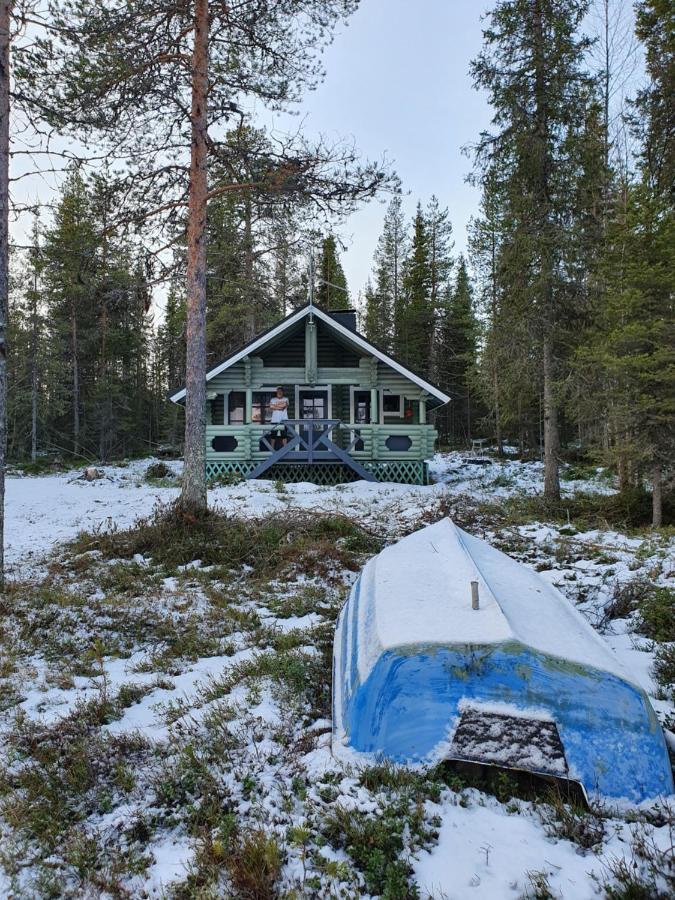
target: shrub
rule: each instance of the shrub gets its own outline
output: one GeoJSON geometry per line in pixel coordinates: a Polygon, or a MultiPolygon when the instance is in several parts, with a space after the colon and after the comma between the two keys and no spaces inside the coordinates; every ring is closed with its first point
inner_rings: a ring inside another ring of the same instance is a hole
{"type": "Polygon", "coordinates": [[[242,484],[246,481],[245,477],[241,474],[236,472],[224,472],[210,478],[209,483],[211,487],[220,486],[234,486],[242,484]]]}
{"type": "Polygon", "coordinates": [[[170,571],[199,559],[203,565],[221,566],[228,571],[246,564],[258,575],[278,575],[285,569],[296,567],[309,575],[325,575],[334,567],[358,568],[355,554],[373,553],[380,549],[380,540],[346,516],[287,512],[267,517],[261,520],[238,519],[212,510],[197,516],[185,512],[175,503],[157,507],[150,517],[138,520],[131,528],[80,534],[70,546],[71,552],[80,554],[98,550],[104,559],[130,559],[139,554],[170,571]]]}
{"type": "MultiPolygon", "coordinates": [[[[567,524],[572,523],[581,530],[606,527],[641,528],[651,525],[652,507],[652,497],[646,490],[637,488],[621,493],[610,494],[580,493],[553,502],[541,496],[517,496],[504,499],[499,505],[488,504],[482,508],[495,519],[495,524],[523,524],[533,521],[557,521],[567,524]]],[[[664,526],[672,525],[675,521],[675,504],[671,496],[664,501],[664,526]]]]}
{"type": "Polygon", "coordinates": [[[156,480],[170,478],[174,478],[175,474],[171,468],[163,462],[159,461],[148,466],[145,473],[145,477],[146,481],[156,480]]]}
{"type": "Polygon", "coordinates": [[[372,818],[357,810],[347,810],[338,805],[325,819],[326,835],[334,846],[343,847],[363,873],[368,891],[374,894],[384,894],[387,890],[387,896],[401,898],[414,896],[408,887],[409,866],[403,858],[405,847],[403,836],[405,821],[402,817],[387,815],[387,810],[380,818],[372,818]]]}
{"type": "Polygon", "coordinates": [[[236,896],[245,900],[270,900],[277,896],[276,886],[280,877],[283,861],[281,850],[275,838],[267,835],[263,828],[245,832],[225,861],[236,896]]]}
{"type": "Polygon", "coordinates": [[[604,609],[604,621],[626,618],[638,608],[640,604],[646,599],[652,590],[652,584],[647,578],[640,576],[622,584],[617,584],[614,589],[612,600],[604,609]]]}
{"type": "Polygon", "coordinates": [[[665,587],[659,587],[652,590],[641,602],[639,606],[639,619],[637,627],[638,631],[653,640],[661,642],[675,642],[675,590],[665,587]]]}
{"type": "Polygon", "coordinates": [[[675,644],[671,643],[658,648],[655,655],[655,661],[653,667],[653,676],[662,689],[666,697],[675,697],[675,644]]]}
{"type": "MultiPolygon", "coordinates": [[[[375,816],[356,809],[347,809],[339,804],[333,805],[323,820],[323,834],[334,847],[344,848],[363,875],[368,892],[390,900],[410,900],[419,896],[416,886],[410,883],[411,868],[409,854],[437,839],[437,833],[424,818],[424,792],[417,791],[420,785],[406,785],[398,796],[391,795],[380,803],[381,811],[375,816]]],[[[388,781],[393,772],[381,768],[371,770],[375,783],[388,781]]]]}
{"type": "Polygon", "coordinates": [[[564,838],[576,844],[583,849],[589,850],[602,842],[605,832],[604,824],[601,818],[574,803],[565,802],[559,791],[551,790],[546,796],[546,803],[536,808],[547,833],[551,837],[564,838]]]}
{"type": "Polygon", "coordinates": [[[675,895],[675,849],[672,840],[674,822],[672,809],[665,805],[664,812],[666,819],[665,823],[670,829],[671,841],[663,847],[655,840],[653,830],[646,824],[640,823],[634,828],[631,844],[632,858],[629,860],[623,857],[613,859],[606,866],[607,877],[602,884],[606,900],[668,900],[675,895]]]}

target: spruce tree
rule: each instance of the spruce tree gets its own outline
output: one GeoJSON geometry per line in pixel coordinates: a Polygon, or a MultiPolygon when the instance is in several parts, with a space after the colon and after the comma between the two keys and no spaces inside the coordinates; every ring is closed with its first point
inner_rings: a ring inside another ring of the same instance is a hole
{"type": "Polygon", "coordinates": [[[574,220],[574,180],[581,167],[582,144],[574,138],[582,128],[590,87],[583,63],[588,41],[578,33],[588,6],[587,0],[504,0],[490,13],[488,26],[484,31],[485,48],[471,66],[476,86],[487,90],[494,112],[492,133],[482,136],[478,149],[478,161],[486,170],[494,167],[505,186],[508,252],[502,263],[513,276],[513,286],[507,286],[504,297],[515,302],[513,314],[521,317],[524,332],[537,348],[541,365],[545,475],[544,494],[550,499],[559,499],[560,398],[558,393],[569,351],[561,340],[569,310],[567,254],[570,222],[574,220]]]}
{"type": "Polygon", "coordinates": [[[488,411],[488,420],[493,427],[497,452],[501,456],[503,452],[502,427],[502,391],[500,387],[503,366],[509,360],[498,352],[505,343],[498,334],[498,328],[504,321],[500,315],[501,293],[500,263],[504,236],[504,199],[497,173],[491,167],[481,180],[480,214],[469,221],[469,250],[473,271],[477,274],[479,290],[477,296],[478,305],[482,314],[483,329],[485,334],[482,347],[479,385],[484,403],[488,411]]]}
{"type": "Polygon", "coordinates": [[[383,320],[380,303],[380,297],[374,289],[371,279],[368,277],[364,291],[364,300],[365,308],[363,316],[364,322],[364,331],[367,338],[371,341],[379,346],[383,346],[383,341],[386,335],[383,325],[383,320]]]}
{"type": "Polygon", "coordinates": [[[345,275],[339,257],[335,238],[332,234],[325,237],[322,242],[318,271],[318,281],[315,298],[318,305],[326,309],[344,309],[349,307],[349,294],[345,275]]]}
{"type": "Polygon", "coordinates": [[[431,269],[430,242],[427,222],[420,202],[414,220],[410,253],[406,262],[402,283],[403,299],[396,325],[395,347],[398,355],[409,366],[427,377],[431,375],[430,345],[434,328],[434,311],[431,299],[432,276],[431,269]]]}
{"type": "Polygon", "coordinates": [[[378,240],[374,261],[372,296],[367,327],[367,335],[385,350],[394,351],[398,326],[402,319],[404,304],[403,279],[405,264],[409,248],[408,227],[403,213],[401,193],[396,193],[390,202],[384,218],[383,230],[378,240]]]}
{"type": "Polygon", "coordinates": [[[449,218],[449,212],[447,208],[441,208],[437,196],[432,196],[425,213],[429,242],[430,292],[431,304],[435,312],[440,310],[446,293],[453,266],[452,251],[453,246],[452,235],[452,225],[449,218]]]}
{"type": "Polygon", "coordinates": [[[440,316],[437,343],[437,378],[440,385],[452,398],[442,420],[447,438],[451,432],[455,442],[467,443],[473,433],[473,428],[479,413],[472,395],[472,383],[477,360],[478,325],[473,306],[473,292],[464,257],[460,255],[454,284],[448,285],[440,316]]]}
{"type": "Polygon", "coordinates": [[[673,473],[672,461],[675,450],[675,346],[673,339],[672,285],[675,281],[675,215],[672,190],[675,177],[675,103],[673,94],[675,48],[672,7],[657,0],[648,0],[637,7],[637,35],[645,43],[648,80],[634,103],[631,125],[640,148],[636,172],[627,171],[615,180],[602,248],[595,275],[600,288],[594,299],[592,323],[576,356],[581,416],[588,422],[601,424],[598,440],[604,455],[617,464],[621,491],[630,492],[647,480],[652,484],[652,522],[657,528],[662,522],[663,492],[673,473]]]}
{"type": "Polygon", "coordinates": [[[63,187],[52,225],[46,232],[44,253],[46,266],[49,312],[54,350],[68,376],[57,379],[53,386],[54,394],[50,401],[56,414],[52,419],[57,443],[77,456],[84,450],[92,452],[91,446],[83,447],[83,431],[87,424],[83,399],[83,391],[89,379],[82,375],[89,368],[92,358],[90,348],[97,335],[97,321],[94,297],[98,263],[97,258],[98,240],[92,215],[91,202],[84,179],[76,168],[69,175],[63,187]]]}

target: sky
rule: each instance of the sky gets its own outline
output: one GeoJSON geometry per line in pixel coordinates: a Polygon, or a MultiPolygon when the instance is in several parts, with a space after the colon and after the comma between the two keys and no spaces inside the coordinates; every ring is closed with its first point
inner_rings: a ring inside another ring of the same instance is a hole
{"type": "MultiPolygon", "coordinates": [[[[405,211],[411,221],[419,199],[425,205],[434,193],[443,207],[448,207],[454,230],[455,254],[466,249],[468,221],[478,211],[479,191],[465,181],[473,163],[462,150],[476,141],[481,131],[489,127],[491,115],[485,95],[474,90],[469,72],[470,63],[481,51],[485,12],[494,6],[494,0],[361,0],[359,8],[346,25],[341,25],[323,55],[326,77],[316,90],[305,95],[290,126],[287,116],[260,113],[261,124],[278,131],[295,131],[300,121],[307,138],[321,134],[332,140],[346,139],[355,143],[364,159],[386,160],[401,179],[405,211]]],[[[381,232],[388,196],[370,201],[351,216],[335,231],[345,245],[342,260],[353,302],[357,300],[372,269],[373,255],[381,232]]],[[[53,199],[59,177],[49,176],[16,182],[13,189],[17,200],[47,202],[53,199]]],[[[632,19],[632,0],[610,0],[618,36],[626,32],[625,17],[632,19]]],[[[634,77],[634,64],[627,76],[620,65],[616,87],[617,96],[634,77]]],[[[14,241],[21,241],[31,226],[27,219],[14,225],[14,241]]],[[[161,317],[165,291],[160,285],[155,294],[155,306],[161,317]]],[[[598,28],[591,12],[587,25],[591,34],[598,28]]]]}
{"type": "MultiPolygon", "coordinates": [[[[324,55],[326,78],[318,89],[308,94],[299,108],[306,134],[353,139],[364,158],[379,160],[385,156],[402,181],[405,208],[411,219],[419,199],[425,204],[434,193],[449,210],[454,230],[456,253],[466,248],[466,224],[478,208],[479,193],[465,181],[472,164],[461,148],[475,141],[491,118],[485,97],[472,88],[468,65],[482,47],[482,15],[492,4],[486,0],[363,0],[346,27],[342,25],[324,55]]],[[[371,271],[373,255],[382,226],[387,198],[373,200],[354,214],[337,230],[347,247],[341,258],[353,300],[362,289],[371,271]]]]}

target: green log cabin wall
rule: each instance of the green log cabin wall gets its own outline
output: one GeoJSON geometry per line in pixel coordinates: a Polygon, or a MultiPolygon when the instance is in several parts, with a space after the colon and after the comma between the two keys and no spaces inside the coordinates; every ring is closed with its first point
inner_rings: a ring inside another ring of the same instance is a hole
{"type": "Polygon", "coordinates": [[[271,426],[252,421],[255,394],[261,391],[272,391],[281,384],[289,401],[289,418],[300,417],[296,405],[296,386],[318,387],[331,386],[331,407],[328,417],[342,421],[343,427],[335,434],[342,447],[348,446],[354,435],[351,425],[360,432],[361,438],[352,455],[364,463],[382,464],[393,460],[422,462],[433,454],[436,436],[435,428],[427,423],[427,395],[413,382],[375,357],[344,343],[322,322],[306,318],[295,327],[251,356],[239,361],[212,378],[207,384],[207,461],[258,462],[270,452],[260,445],[261,439],[271,426]],[[350,388],[371,392],[371,422],[362,426],[352,422],[350,388]],[[228,422],[229,396],[233,391],[244,395],[243,423],[228,422]],[[382,415],[382,395],[400,395],[404,397],[403,415],[382,415]],[[377,405],[377,412],[373,417],[373,400],[377,405]]]}

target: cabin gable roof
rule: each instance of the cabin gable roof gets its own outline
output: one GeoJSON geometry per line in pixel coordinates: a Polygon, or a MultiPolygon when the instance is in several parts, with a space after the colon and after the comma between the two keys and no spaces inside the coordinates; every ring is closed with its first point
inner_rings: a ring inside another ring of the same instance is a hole
{"type": "MultiPolygon", "coordinates": [[[[208,372],[206,376],[207,382],[246,357],[253,354],[281,336],[295,325],[311,314],[331,329],[346,342],[377,359],[397,372],[436,399],[441,405],[450,402],[450,397],[434,385],[393,358],[357,332],[347,328],[325,311],[313,304],[308,303],[292,313],[275,325],[260,334],[249,343],[228,357],[208,372]]],[[[185,397],[186,391],[184,387],[169,396],[171,402],[181,402],[185,397]]]]}

